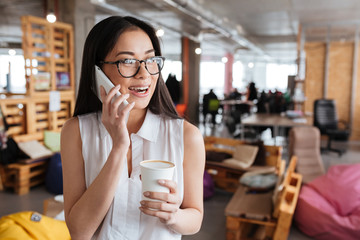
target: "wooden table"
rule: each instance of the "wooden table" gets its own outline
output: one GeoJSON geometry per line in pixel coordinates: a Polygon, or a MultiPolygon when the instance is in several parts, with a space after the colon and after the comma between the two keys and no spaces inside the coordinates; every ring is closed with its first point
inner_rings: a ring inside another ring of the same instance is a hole
{"type": "Polygon", "coordinates": [[[54,197],[53,198],[49,198],[44,200],[43,205],[43,214],[46,216],[54,218],[60,213],[64,210],[64,203],[60,201],[56,201],[54,197]]]}
{"type": "Polygon", "coordinates": [[[240,185],[227,205],[225,209],[226,223],[226,240],[253,239],[263,239],[286,240],[288,237],[300,190],[302,181],[302,175],[295,172],[296,165],[297,161],[297,157],[292,157],[286,171],[285,170],[285,163],[283,160],[279,173],[279,177],[282,181],[279,180],[273,191],[267,192],[249,193],[247,187],[240,185]],[[275,198],[274,204],[273,197],[275,198]]]}
{"type": "Polygon", "coordinates": [[[244,100],[231,99],[227,100],[220,100],[220,104],[223,105],[232,105],[243,104],[247,104],[251,106],[255,105],[254,104],[252,101],[244,100]]]}
{"type": "Polygon", "coordinates": [[[312,126],[313,122],[311,117],[305,117],[301,118],[291,119],[288,117],[277,114],[256,113],[242,119],[241,124],[241,139],[244,139],[244,131],[245,127],[250,126],[259,126],[257,127],[265,126],[269,126],[273,127],[274,131],[275,145],[276,143],[276,136],[279,136],[279,132],[280,128],[284,128],[289,127],[287,128],[302,126],[312,126]]]}

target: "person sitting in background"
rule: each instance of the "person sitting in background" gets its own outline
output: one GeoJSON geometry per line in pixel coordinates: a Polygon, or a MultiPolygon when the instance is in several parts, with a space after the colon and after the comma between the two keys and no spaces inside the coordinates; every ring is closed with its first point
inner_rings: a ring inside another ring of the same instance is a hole
{"type": "Polygon", "coordinates": [[[181,87],[179,82],[176,78],[176,75],[170,73],[166,81],[166,86],[169,92],[175,106],[179,103],[181,94],[181,87]]]}
{"type": "Polygon", "coordinates": [[[258,93],[254,82],[250,82],[247,88],[247,93],[246,98],[248,101],[252,101],[258,99],[257,93],[258,95],[258,93]]]}
{"type": "Polygon", "coordinates": [[[268,113],[270,112],[269,105],[269,98],[266,92],[263,90],[261,93],[257,103],[257,112],[260,113],[268,113]]]}
{"type": "Polygon", "coordinates": [[[213,91],[213,89],[210,89],[210,92],[204,95],[203,100],[203,109],[204,123],[205,125],[207,114],[211,114],[211,121],[215,126],[216,122],[216,115],[218,112],[219,105],[219,101],[217,96],[213,91]]]}
{"type": "Polygon", "coordinates": [[[271,93],[270,98],[269,104],[270,108],[270,113],[280,113],[286,111],[286,106],[284,97],[282,92],[276,89],[275,90],[275,91],[271,93]]]}
{"type": "Polygon", "coordinates": [[[232,92],[228,95],[227,99],[230,100],[240,100],[242,96],[243,95],[239,92],[237,88],[234,88],[232,92]]]}

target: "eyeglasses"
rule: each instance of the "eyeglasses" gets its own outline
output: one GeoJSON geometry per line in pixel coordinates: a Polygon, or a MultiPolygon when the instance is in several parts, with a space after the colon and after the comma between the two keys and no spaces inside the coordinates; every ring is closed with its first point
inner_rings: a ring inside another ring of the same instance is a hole
{"type": "Polygon", "coordinates": [[[164,65],[165,58],[160,56],[156,56],[144,60],[132,59],[123,59],[115,62],[103,61],[99,62],[102,64],[116,64],[117,66],[118,71],[121,76],[125,78],[129,78],[133,77],[138,73],[141,66],[141,63],[144,62],[146,70],[148,71],[150,75],[155,75],[159,73],[162,69],[164,65]]]}

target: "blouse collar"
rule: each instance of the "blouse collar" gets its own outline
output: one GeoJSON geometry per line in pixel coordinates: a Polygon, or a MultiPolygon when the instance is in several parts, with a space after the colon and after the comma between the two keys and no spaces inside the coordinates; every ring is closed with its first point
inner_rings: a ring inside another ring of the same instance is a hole
{"type": "MultiPolygon", "coordinates": [[[[156,142],[159,133],[159,129],[161,118],[160,116],[153,113],[148,109],[143,123],[141,127],[137,133],[135,134],[147,140],[152,142],[156,142]]],[[[105,127],[101,121],[101,112],[99,112],[98,115],[98,119],[100,123],[100,134],[102,139],[109,134],[105,127]]]]}

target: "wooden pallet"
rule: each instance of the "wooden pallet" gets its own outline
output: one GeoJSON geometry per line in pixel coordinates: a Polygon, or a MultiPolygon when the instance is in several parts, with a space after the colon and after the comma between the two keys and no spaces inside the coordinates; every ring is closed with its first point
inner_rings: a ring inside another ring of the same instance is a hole
{"type": "MultiPolygon", "coordinates": [[[[206,165],[205,167],[207,171],[211,176],[216,186],[230,192],[235,192],[239,184],[239,179],[245,172],[250,171],[258,170],[264,167],[254,166],[247,169],[242,169],[229,166],[220,162],[206,161],[206,165]]],[[[241,144],[246,144],[246,142],[241,140],[228,138],[223,138],[211,136],[204,137],[205,147],[206,151],[224,152],[232,155],[234,152],[234,147],[241,144]]],[[[266,166],[270,168],[274,168],[277,173],[280,168],[281,163],[282,147],[278,146],[269,146],[265,145],[264,147],[266,152],[265,157],[266,166]]]]}
{"type": "Polygon", "coordinates": [[[70,94],[74,95],[75,83],[74,58],[73,29],[73,25],[61,22],[49,23],[46,19],[33,16],[22,16],[21,21],[23,36],[22,46],[24,58],[32,62],[35,60],[39,63],[35,66],[31,64],[25,66],[25,70],[27,83],[27,94],[31,96],[47,96],[49,91],[55,91],[67,92],[70,94]],[[41,73],[49,73],[49,85],[47,89],[41,89],[37,83],[37,75],[41,73]],[[68,86],[63,86],[59,79],[59,73],[64,73],[68,74],[69,81],[68,86]],[[37,69],[36,74],[35,75],[33,69],[37,69]]]}
{"type": "Polygon", "coordinates": [[[0,173],[2,181],[4,188],[13,188],[15,193],[19,195],[27,194],[31,187],[41,184],[45,181],[45,172],[46,174],[48,160],[44,160],[28,164],[18,163],[9,164],[4,166],[0,166],[0,173]]]}
{"type": "Polygon", "coordinates": [[[294,172],[296,161],[296,156],[291,161],[284,178],[276,188],[274,194],[278,189],[282,189],[276,195],[275,204],[272,208],[273,193],[269,194],[248,194],[245,186],[239,186],[239,187],[225,209],[227,234],[226,235],[226,240],[253,239],[263,239],[286,240],[288,237],[293,215],[295,211],[299,193],[301,186],[302,176],[294,172]],[[257,205],[253,203],[257,201],[257,205]],[[282,185],[282,188],[277,187],[282,185]]]}

